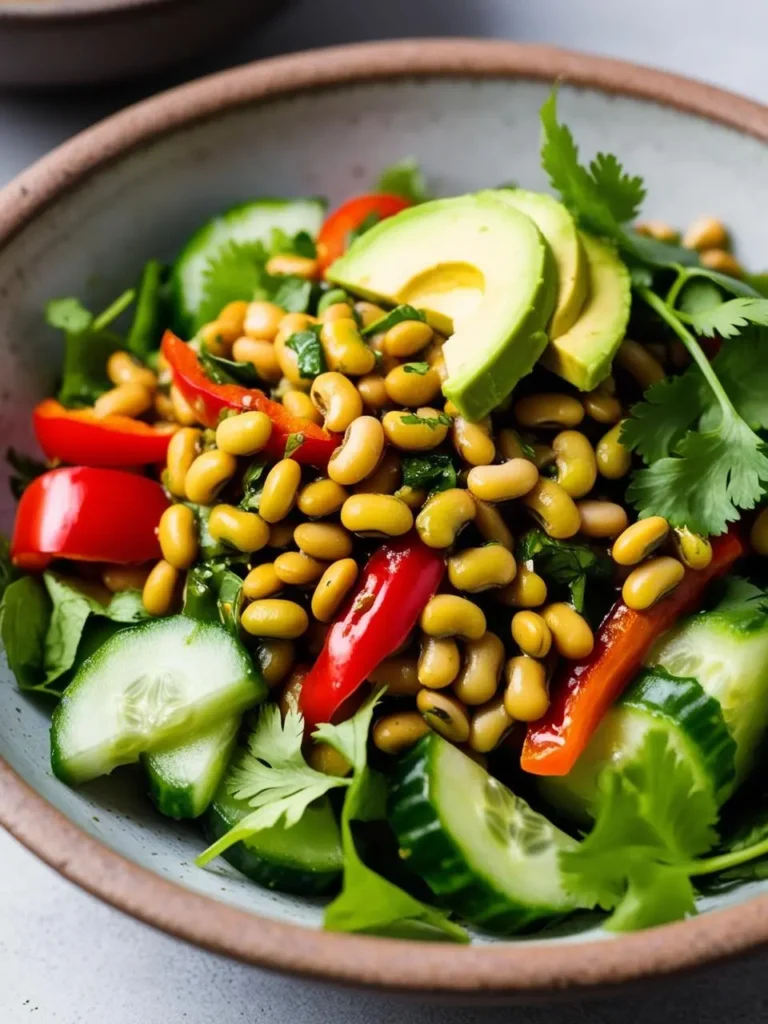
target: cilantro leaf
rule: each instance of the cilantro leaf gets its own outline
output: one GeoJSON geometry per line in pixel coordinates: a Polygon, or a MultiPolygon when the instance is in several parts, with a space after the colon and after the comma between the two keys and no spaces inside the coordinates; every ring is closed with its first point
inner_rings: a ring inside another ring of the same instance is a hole
{"type": "Polygon", "coordinates": [[[381,332],[385,332],[403,321],[416,320],[426,323],[426,316],[423,312],[408,304],[402,304],[397,306],[382,317],[362,330],[361,335],[366,338],[381,332]]]}
{"type": "Polygon", "coordinates": [[[144,266],[137,291],[136,306],[132,324],[126,339],[126,349],[143,360],[159,347],[163,328],[163,316],[166,299],[166,286],[169,270],[167,266],[156,260],[150,260],[144,266]]]}
{"type": "Polygon", "coordinates": [[[246,511],[258,511],[263,487],[263,481],[266,471],[266,462],[257,460],[250,465],[243,476],[242,481],[243,497],[239,506],[246,511]]]}
{"type": "Polygon", "coordinates": [[[197,332],[203,325],[216,319],[223,308],[232,301],[250,300],[263,284],[268,253],[265,246],[260,242],[243,243],[230,241],[220,247],[209,259],[202,276],[202,296],[192,329],[197,332]]]}
{"type": "Polygon", "coordinates": [[[742,329],[749,324],[768,326],[768,299],[746,298],[742,297],[733,299],[688,315],[687,321],[696,333],[710,337],[717,334],[724,338],[731,338],[741,333],[742,329]]]}
{"type": "Polygon", "coordinates": [[[21,453],[12,447],[9,447],[6,452],[6,461],[13,472],[9,477],[9,485],[11,492],[16,500],[19,500],[24,491],[34,479],[46,472],[48,468],[46,464],[21,453]]]}
{"type": "Polygon", "coordinates": [[[327,365],[323,348],[319,336],[319,331],[309,329],[293,333],[286,342],[286,346],[294,351],[297,356],[297,364],[300,377],[307,379],[313,379],[327,370],[327,365]]]}
{"type": "Polygon", "coordinates": [[[331,288],[322,295],[319,300],[317,306],[317,314],[319,318],[332,305],[343,303],[351,304],[352,301],[346,292],[341,288],[331,288]]]}
{"type": "Polygon", "coordinates": [[[634,219],[638,213],[646,194],[643,179],[639,176],[632,176],[625,172],[622,166],[613,154],[598,153],[589,165],[595,187],[617,221],[624,222],[634,219]]]}
{"type": "Polygon", "coordinates": [[[621,431],[620,440],[624,446],[639,453],[647,464],[654,463],[672,453],[705,409],[708,396],[708,390],[698,370],[695,366],[682,375],[666,378],[647,389],[642,400],[631,408],[629,417],[625,420],[621,431]]]}
{"type": "Polygon", "coordinates": [[[285,446],[284,454],[284,458],[290,458],[293,454],[305,441],[305,435],[299,432],[288,435],[285,446]]]}
{"type": "Polygon", "coordinates": [[[66,332],[79,333],[88,330],[93,321],[93,316],[76,297],[49,300],[45,309],[45,320],[51,326],[66,332]]]}
{"type": "Polygon", "coordinates": [[[385,169],[381,174],[376,184],[376,191],[400,196],[414,204],[425,202],[431,197],[427,189],[425,178],[422,169],[414,157],[407,157],[385,169]]]}
{"type": "Polygon", "coordinates": [[[288,235],[283,229],[275,228],[271,233],[269,246],[270,252],[274,253],[298,255],[307,258],[314,259],[317,254],[315,242],[306,231],[301,231],[294,236],[288,235]]]}
{"type": "Polygon", "coordinates": [[[440,413],[434,417],[428,417],[422,416],[412,413],[407,413],[401,417],[401,422],[405,425],[423,425],[427,426],[431,429],[436,429],[440,426],[452,426],[452,418],[446,414],[440,413]]]}
{"type": "Polygon", "coordinates": [[[457,474],[453,461],[449,455],[439,453],[428,456],[406,456],[401,460],[403,486],[426,491],[430,493],[455,488],[457,484],[457,474]]]}
{"type": "Polygon", "coordinates": [[[246,388],[260,387],[261,381],[255,368],[252,363],[235,361],[214,355],[207,351],[200,351],[199,360],[206,375],[211,380],[220,384],[236,384],[246,388]]]}
{"type": "Polygon", "coordinates": [[[269,300],[289,312],[306,312],[311,304],[313,292],[313,282],[293,275],[287,275],[280,277],[267,277],[261,287],[255,291],[254,297],[269,300]]]}
{"type": "Polygon", "coordinates": [[[519,542],[516,556],[519,561],[532,561],[537,571],[548,580],[568,587],[576,611],[583,612],[587,579],[608,580],[612,575],[611,559],[605,554],[583,544],[551,538],[543,530],[535,529],[525,534],[519,542]]]}
{"type": "Polygon", "coordinates": [[[416,374],[423,376],[429,372],[430,368],[430,364],[427,362],[411,362],[404,364],[403,369],[405,373],[416,374]]]}

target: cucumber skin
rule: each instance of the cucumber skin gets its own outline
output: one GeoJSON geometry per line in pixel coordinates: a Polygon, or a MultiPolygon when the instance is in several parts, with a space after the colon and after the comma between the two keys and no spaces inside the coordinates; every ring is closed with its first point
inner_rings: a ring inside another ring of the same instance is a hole
{"type": "Polygon", "coordinates": [[[560,908],[514,905],[509,896],[502,896],[483,880],[479,879],[467,865],[463,853],[444,830],[441,820],[430,799],[432,761],[439,747],[429,733],[398,761],[394,778],[390,786],[388,805],[388,818],[406,858],[406,863],[415,873],[423,878],[441,901],[459,916],[494,933],[514,935],[565,916],[570,911],[560,908]]]}
{"type": "MultiPolygon", "coordinates": [[[[281,864],[260,856],[243,842],[238,842],[223,853],[222,857],[245,876],[267,889],[304,897],[317,897],[324,896],[338,889],[341,876],[341,868],[337,871],[315,872],[298,868],[288,864],[281,864]]],[[[225,834],[235,822],[226,820],[214,802],[209,808],[203,820],[206,838],[212,843],[225,834]]]]}

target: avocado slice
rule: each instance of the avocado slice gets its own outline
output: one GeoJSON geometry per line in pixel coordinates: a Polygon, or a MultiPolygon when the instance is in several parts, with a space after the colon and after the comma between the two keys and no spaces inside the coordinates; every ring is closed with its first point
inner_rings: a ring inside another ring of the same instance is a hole
{"type": "Polygon", "coordinates": [[[565,207],[552,196],[520,189],[504,189],[494,193],[500,200],[513,206],[533,220],[551,248],[557,268],[558,284],[556,306],[548,327],[549,338],[555,338],[569,330],[579,317],[588,293],[588,264],[574,219],[565,207]]]}
{"type": "Polygon", "coordinates": [[[541,361],[548,368],[581,390],[590,391],[609,374],[614,356],[625,335],[630,312],[631,285],[629,272],[612,245],[580,231],[580,237],[587,259],[589,282],[588,296],[580,316],[567,332],[552,339],[541,361]]]}
{"type": "Polygon", "coordinates": [[[547,345],[546,326],[554,307],[557,273],[548,245],[531,219],[490,192],[428,202],[410,208],[368,230],[327,270],[326,278],[353,293],[390,305],[408,303],[424,310],[430,323],[449,337],[443,349],[448,375],[443,391],[467,419],[479,420],[497,406],[532,368],[547,345]]]}

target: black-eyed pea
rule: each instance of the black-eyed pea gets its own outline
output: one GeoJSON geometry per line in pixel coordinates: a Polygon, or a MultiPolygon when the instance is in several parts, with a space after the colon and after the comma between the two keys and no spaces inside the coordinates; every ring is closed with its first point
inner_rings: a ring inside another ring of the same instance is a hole
{"type": "Polygon", "coordinates": [[[194,512],[186,505],[180,503],[169,506],[161,516],[158,527],[158,538],[164,559],[176,569],[184,571],[196,561],[199,546],[197,521],[194,512]]]}
{"type": "Polygon", "coordinates": [[[672,243],[678,242],[680,235],[678,231],[666,222],[658,219],[652,219],[644,222],[638,222],[634,227],[635,231],[641,235],[653,238],[658,241],[672,243]]]}
{"type": "Polygon", "coordinates": [[[638,521],[628,527],[618,536],[613,545],[611,553],[614,561],[618,564],[624,566],[631,566],[636,565],[657,549],[666,541],[670,528],[667,520],[659,516],[652,516],[638,521]]]}
{"type": "Polygon", "coordinates": [[[685,528],[675,528],[673,534],[676,553],[685,566],[695,571],[699,571],[707,567],[711,564],[713,556],[712,546],[708,539],[685,528]]]}
{"type": "Polygon", "coordinates": [[[768,555],[768,508],[764,508],[757,515],[752,525],[749,538],[751,547],[754,552],[762,556],[768,555]]]}
{"type": "Polygon", "coordinates": [[[411,487],[410,485],[406,485],[399,488],[395,491],[395,496],[402,501],[414,512],[420,511],[427,499],[427,494],[426,490],[411,487]]]}
{"type": "Polygon", "coordinates": [[[244,553],[254,553],[266,546],[269,540],[269,526],[259,514],[243,510],[233,505],[219,504],[212,509],[208,521],[208,529],[213,539],[244,553]]]}
{"type": "Polygon", "coordinates": [[[120,385],[105,392],[96,399],[93,406],[93,414],[99,418],[116,415],[132,418],[139,417],[153,407],[154,392],[138,382],[120,385]]]}
{"type": "Polygon", "coordinates": [[[255,650],[254,655],[263,677],[269,689],[273,689],[284,681],[292,669],[296,655],[296,648],[293,641],[280,639],[263,640],[255,650]]]}
{"type": "Polygon", "coordinates": [[[628,473],[631,467],[631,452],[619,441],[625,420],[621,420],[603,436],[596,446],[595,454],[599,473],[607,479],[614,480],[620,479],[628,473]]]}
{"type": "Polygon", "coordinates": [[[160,421],[171,422],[175,420],[175,410],[169,394],[167,394],[158,389],[154,394],[153,405],[155,415],[160,421]]]}
{"type": "Polygon", "coordinates": [[[152,392],[156,389],[158,382],[156,374],[128,351],[119,350],[112,353],[107,360],[106,370],[109,380],[116,386],[127,384],[137,384],[152,392]]]}
{"type": "Polygon", "coordinates": [[[521,610],[514,615],[511,622],[511,635],[523,653],[533,658],[545,658],[551,649],[552,641],[552,634],[544,618],[535,612],[528,610],[521,610]]]}
{"type": "Polygon", "coordinates": [[[173,610],[175,604],[181,577],[180,571],[165,560],[160,560],[154,566],[146,579],[142,593],[142,599],[145,610],[152,616],[159,617],[170,614],[173,610]]]}
{"type": "Polygon", "coordinates": [[[358,377],[370,374],[376,366],[375,352],[362,338],[355,320],[350,318],[325,322],[321,327],[320,338],[328,365],[331,371],[337,371],[345,375],[358,377]]]}
{"type": "Polygon", "coordinates": [[[490,421],[472,422],[461,416],[455,416],[451,430],[454,447],[463,461],[474,467],[482,467],[489,466],[494,460],[496,453],[496,448],[490,432],[490,421]]]}
{"type": "Polygon", "coordinates": [[[199,418],[195,409],[192,404],[188,401],[181,390],[175,385],[171,385],[169,392],[169,396],[173,412],[173,416],[174,420],[183,426],[197,426],[199,422],[199,418]]]}
{"type": "Polygon", "coordinates": [[[309,279],[317,277],[319,273],[319,265],[317,259],[292,253],[279,253],[270,257],[266,264],[266,272],[270,275],[287,275],[309,279]]]}
{"type": "Polygon", "coordinates": [[[283,373],[276,348],[270,341],[242,337],[235,342],[232,349],[232,358],[238,362],[248,363],[253,366],[260,378],[270,383],[275,383],[281,379],[283,373]]]}
{"type": "Polygon", "coordinates": [[[244,328],[248,307],[248,302],[241,300],[235,300],[224,306],[217,317],[218,331],[221,338],[231,347],[235,340],[244,334],[244,328]]]}
{"type": "Polygon", "coordinates": [[[413,514],[406,504],[392,495],[362,493],[353,495],[346,500],[341,510],[341,521],[345,528],[354,533],[364,536],[380,536],[391,537],[400,536],[408,532],[413,527],[413,514]]]}
{"type": "Polygon", "coordinates": [[[340,509],[349,495],[345,488],[329,478],[320,478],[307,484],[299,491],[296,504],[299,511],[310,518],[321,518],[332,515],[340,509]]]}
{"type": "Polygon", "coordinates": [[[286,549],[292,546],[293,540],[293,533],[295,529],[296,523],[287,519],[270,525],[269,530],[269,538],[267,547],[280,550],[286,549]]]}
{"type": "Polygon", "coordinates": [[[475,604],[465,598],[449,594],[438,594],[429,601],[423,610],[420,619],[420,625],[423,632],[433,637],[457,637],[467,640],[478,640],[486,633],[486,620],[483,611],[475,604]]]}
{"type": "Polygon", "coordinates": [[[330,623],[324,623],[316,619],[312,618],[306,632],[302,638],[302,644],[306,649],[307,653],[313,658],[317,657],[325,644],[330,627],[330,623]]]}
{"type": "Polygon", "coordinates": [[[580,424],[584,417],[584,409],[580,401],[573,396],[556,393],[543,393],[526,396],[519,400],[514,407],[515,418],[523,427],[539,429],[556,429],[571,428],[580,424]]]}
{"type": "Polygon", "coordinates": [[[416,528],[421,539],[427,546],[434,548],[447,548],[452,546],[460,532],[474,518],[476,511],[475,501],[467,491],[457,488],[452,488],[433,495],[422,508],[416,520],[416,528]]]}
{"type": "Polygon", "coordinates": [[[577,503],[581,523],[580,532],[590,538],[602,539],[615,538],[628,527],[628,517],[624,508],[616,503],[603,500],[583,500],[577,503]]]}
{"type": "Polygon", "coordinates": [[[716,248],[703,250],[700,256],[701,264],[709,269],[714,270],[732,277],[739,278],[743,277],[744,273],[744,269],[739,262],[731,253],[724,249],[716,248]]]}
{"type": "Polygon", "coordinates": [[[299,587],[303,587],[315,584],[322,576],[327,567],[326,563],[308,556],[302,552],[286,551],[279,555],[273,563],[275,571],[278,577],[284,584],[299,587]]]}
{"type": "Polygon", "coordinates": [[[470,720],[465,706],[457,699],[443,692],[426,689],[421,689],[418,694],[416,701],[418,709],[429,726],[445,738],[454,743],[463,743],[468,740],[470,733],[470,720]]]}
{"type": "Polygon", "coordinates": [[[461,665],[461,658],[459,649],[455,640],[449,637],[445,638],[439,638],[422,635],[417,670],[418,680],[421,685],[430,689],[442,689],[452,684],[459,673],[461,665]]]}
{"type": "Polygon", "coordinates": [[[251,301],[247,307],[243,327],[243,334],[249,338],[256,340],[273,341],[279,330],[281,322],[287,313],[284,309],[269,301],[251,301]]]}
{"type": "Polygon", "coordinates": [[[451,421],[445,414],[434,408],[426,406],[418,408],[415,413],[407,410],[388,411],[383,418],[382,424],[387,441],[394,447],[406,451],[428,451],[440,445],[446,438],[451,421]]]}
{"type": "Polygon", "coordinates": [[[363,409],[362,399],[353,383],[340,372],[330,371],[319,375],[314,380],[311,387],[310,396],[313,404],[323,417],[325,429],[343,434],[354,420],[362,415],[363,409]]]}
{"type": "Polygon", "coordinates": [[[545,580],[533,570],[532,564],[519,563],[516,577],[508,586],[499,591],[495,598],[506,606],[522,608],[536,608],[544,604],[547,598],[547,588],[545,580]]]}
{"type": "Polygon", "coordinates": [[[243,628],[251,635],[262,637],[280,639],[296,639],[306,631],[309,624],[307,613],[300,605],[292,601],[276,598],[268,598],[251,602],[242,612],[241,621],[243,628]]]}
{"type": "Polygon", "coordinates": [[[203,452],[194,459],[185,476],[185,490],[187,499],[195,504],[212,505],[221,489],[234,475],[237,469],[237,461],[233,455],[215,448],[203,452]]]}
{"type": "Polygon", "coordinates": [[[491,588],[505,586],[512,582],[516,573],[516,565],[515,558],[509,550],[499,545],[490,544],[480,547],[468,548],[451,556],[448,561],[448,574],[450,582],[457,590],[473,593],[478,593],[491,588]]]}
{"type": "Polygon", "coordinates": [[[169,443],[167,454],[167,465],[165,477],[165,481],[169,491],[176,497],[186,497],[185,483],[187,474],[191,466],[202,450],[202,431],[195,428],[182,428],[175,433],[169,443]]]}
{"type": "Polygon", "coordinates": [[[544,665],[539,661],[524,655],[510,658],[505,667],[505,689],[503,701],[507,714],[513,719],[525,722],[537,721],[545,714],[549,706],[546,671],[544,665]]]}
{"type": "Polygon", "coordinates": [[[352,765],[342,754],[329,744],[314,742],[307,751],[307,762],[311,768],[326,775],[342,778],[349,774],[352,769],[352,765]]]}
{"type": "Polygon", "coordinates": [[[310,557],[327,561],[335,561],[348,558],[352,551],[353,544],[351,534],[340,525],[333,523],[302,523],[294,530],[294,540],[300,550],[310,557]]]}
{"type": "Polygon", "coordinates": [[[548,535],[556,539],[566,539],[576,534],[580,527],[580,518],[578,510],[572,498],[556,481],[540,476],[537,483],[521,500],[530,513],[543,528],[548,535]]]}
{"type": "Polygon", "coordinates": [[[387,686],[387,696],[412,696],[418,693],[420,689],[418,677],[417,659],[408,657],[390,657],[381,662],[369,675],[368,680],[373,686],[387,686]]]}
{"type": "Polygon", "coordinates": [[[310,398],[305,392],[293,389],[286,391],[282,398],[282,403],[284,407],[291,416],[297,419],[302,419],[318,425],[323,424],[323,417],[310,398]]]}
{"type": "Polygon", "coordinates": [[[367,411],[377,413],[384,409],[390,403],[385,378],[379,374],[373,373],[359,378],[356,386],[364,407],[367,411]]]}
{"type": "Polygon", "coordinates": [[[374,472],[354,486],[354,493],[365,493],[396,494],[400,487],[402,474],[400,458],[395,451],[387,450],[374,472]]]}
{"type": "Polygon", "coordinates": [[[476,512],[474,522],[477,529],[484,541],[501,545],[501,546],[512,552],[514,545],[514,537],[498,509],[493,505],[476,498],[475,499],[476,512]]]}
{"type": "Polygon", "coordinates": [[[396,405],[415,408],[428,404],[433,401],[440,392],[441,382],[438,373],[426,363],[406,363],[392,368],[384,379],[387,399],[396,405]]]}
{"type": "Polygon", "coordinates": [[[505,460],[528,458],[529,460],[532,453],[529,445],[524,444],[517,431],[510,428],[503,428],[498,435],[498,448],[501,455],[505,460]]]}
{"type": "Polygon", "coordinates": [[[287,344],[292,334],[284,335],[281,329],[272,345],[281,373],[288,381],[292,389],[309,392],[312,383],[310,379],[303,377],[299,369],[297,353],[287,344]]]}
{"type": "Polygon", "coordinates": [[[301,481],[301,467],[291,458],[282,460],[274,465],[265,478],[259,506],[259,513],[266,522],[272,524],[284,519],[293,508],[301,481]]]}
{"type": "Polygon", "coordinates": [[[471,750],[480,754],[486,754],[497,748],[516,721],[506,711],[503,695],[488,701],[485,705],[476,708],[472,718],[468,743],[471,750]]]}
{"type": "Polygon", "coordinates": [[[398,755],[411,747],[430,731],[430,727],[420,713],[413,711],[411,712],[399,712],[381,717],[374,725],[372,731],[372,737],[374,745],[385,754],[398,755]]]}
{"type": "Polygon", "coordinates": [[[284,584],[278,575],[272,563],[263,563],[250,570],[243,583],[243,596],[249,600],[256,600],[273,596],[283,588],[284,584]]]}
{"type": "Polygon", "coordinates": [[[648,609],[668,595],[679,585],[685,575],[685,568],[679,560],[666,556],[661,556],[647,561],[632,571],[625,581],[622,590],[622,598],[627,607],[640,611],[648,609]]]}
{"type": "Polygon", "coordinates": [[[549,629],[556,649],[561,656],[573,660],[579,660],[586,657],[592,652],[594,645],[594,636],[590,627],[584,618],[569,605],[564,603],[553,603],[543,609],[541,615],[549,629]]]}
{"type": "Polygon", "coordinates": [[[618,350],[615,357],[615,363],[632,376],[640,387],[644,390],[664,379],[666,375],[664,368],[645,346],[629,338],[625,338],[618,350]]]}
{"type": "Polygon", "coordinates": [[[345,300],[341,300],[325,305],[321,310],[318,306],[318,313],[321,322],[327,322],[342,319],[354,318],[354,314],[351,305],[345,300]]]}
{"type": "Polygon", "coordinates": [[[325,623],[332,620],[336,612],[356,581],[358,573],[358,566],[353,558],[344,558],[334,562],[326,568],[317,585],[312,597],[311,606],[312,613],[316,620],[325,623]]]}
{"type": "Polygon", "coordinates": [[[729,245],[728,231],[722,221],[711,216],[703,216],[692,222],[684,234],[682,243],[685,247],[695,249],[700,251],[714,248],[727,249],[729,245]]]}
{"type": "Polygon", "coordinates": [[[304,681],[310,670],[310,665],[301,664],[294,666],[288,678],[282,685],[277,703],[283,720],[291,713],[296,714],[300,712],[300,695],[304,681]]]}
{"type": "Polygon", "coordinates": [[[557,434],[552,443],[552,448],[555,453],[558,474],[557,481],[567,494],[574,498],[581,498],[590,492],[597,478],[597,463],[593,448],[587,437],[579,431],[567,430],[557,434]]]}
{"type": "Polygon", "coordinates": [[[328,464],[328,473],[331,479],[343,486],[350,486],[358,483],[373,473],[379,464],[384,450],[385,438],[381,422],[373,416],[357,416],[346,429],[342,443],[333,453],[328,464]]]}
{"type": "Polygon", "coordinates": [[[385,310],[381,307],[371,302],[361,300],[354,304],[354,310],[360,319],[363,328],[369,327],[373,324],[382,319],[386,314],[385,310]]]}
{"type": "Polygon", "coordinates": [[[622,418],[623,410],[621,403],[614,395],[604,393],[597,389],[582,396],[582,403],[588,416],[596,422],[605,425],[612,425],[616,423],[622,418]]]}
{"type": "Polygon", "coordinates": [[[228,416],[219,423],[216,429],[216,445],[221,450],[235,456],[246,456],[255,454],[263,449],[269,440],[272,432],[272,422],[266,414],[260,411],[248,411],[232,416],[228,416]]]}
{"type": "Polygon", "coordinates": [[[448,378],[448,372],[443,351],[442,350],[442,345],[437,346],[433,346],[429,351],[426,359],[429,363],[430,367],[436,372],[441,383],[441,385],[445,383],[448,378]]]}
{"type": "Polygon", "coordinates": [[[512,500],[526,495],[535,488],[539,479],[539,472],[533,463],[523,458],[515,458],[498,465],[476,466],[469,473],[467,479],[467,487],[475,497],[490,503],[512,500]]]}
{"type": "Polygon", "coordinates": [[[389,355],[399,358],[407,359],[413,356],[424,348],[432,341],[433,335],[432,328],[423,321],[413,320],[406,320],[399,323],[389,329],[386,333],[384,341],[384,348],[389,355]]]}
{"type": "Polygon", "coordinates": [[[487,632],[480,638],[466,643],[462,667],[453,685],[454,694],[465,704],[475,706],[484,704],[492,698],[497,690],[505,656],[505,650],[502,641],[495,633],[487,632]]]}
{"type": "Polygon", "coordinates": [[[198,332],[198,337],[204,350],[210,355],[220,357],[229,357],[232,347],[232,342],[225,339],[224,334],[224,329],[217,320],[206,323],[202,326],[198,332]]]}

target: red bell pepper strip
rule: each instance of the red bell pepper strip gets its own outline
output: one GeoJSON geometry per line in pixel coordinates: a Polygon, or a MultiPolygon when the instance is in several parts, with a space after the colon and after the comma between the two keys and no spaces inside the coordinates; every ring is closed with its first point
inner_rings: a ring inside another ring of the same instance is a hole
{"type": "Polygon", "coordinates": [[[404,642],[416,624],[425,605],[438,588],[445,572],[445,560],[441,553],[425,545],[412,533],[379,547],[368,561],[354,590],[328,632],[323,649],[302,685],[299,703],[309,731],[319,723],[330,721],[341,706],[366,680],[374,669],[404,642]]]}
{"type": "Polygon", "coordinates": [[[553,686],[552,704],[545,716],[529,726],[521,758],[521,767],[531,774],[560,776],[568,773],[588,744],[601,719],[632,679],[655,640],[681,616],[695,610],[708,584],[716,577],[724,574],[745,551],[743,540],[734,530],[712,541],[713,557],[710,567],[696,571],[688,570],[679,586],[667,597],[646,611],[633,611],[619,600],[601,625],[592,654],[581,662],[568,664],[553,686]]]}
{"type": "Polygon", "coordinates": [[[137,466],[165,461],[172,430],[156,428],[144,422],[120,415],[98,417],[89,409],[69,410],[54,399],[47,399],[37,405],[33,413],[33,426],[37,440],[46,457],[73,465],[105,467],[137,466]]]}
{"type": "Polygon", "coordinates": [[[161,486],[150,478],[114,469],[83,467],[69,467],[53,470],[38,477],[24,491],[18,507],[11,545],[11,559],[14,565],[29,571],[43,570],[54,558],[127,564],[140,563],[162,557],[156,531],[161,516],[169,504],[161,486]]]}
{"type": "Polygon", "coordinates": [[[271,400],[262,390],[245,388],[238,385],[215,383],[206,376],[193,349],[170,331],[166,331],[162,344],[162,352],[171,369],[174,383],[194,409],[200,421],[209,427],[217,427],[222,411],[229,409],[241,411],[263,411],[272,420],[273,429],[264,454],[276,459],[283,458],[289,436],[301,434],[305,439],[291,454],[297,462],[325,469],[333,452],[341,443],[341,435],[331,433],[306,420],[298,420],[290,415],[282,404],[271,400]]]}
{"type": "Polygon", "coordinates": [[[391,194],[367,194],[352,198],[343,204],[326,219],[319,233],[316,246],[319,265],[324,270],[336,259],[342,255],[348,246],[351,233],[360,227],[367,218],[374,216],[382,220],[400,212],[413,204],[403,197],[391,194]]]}

